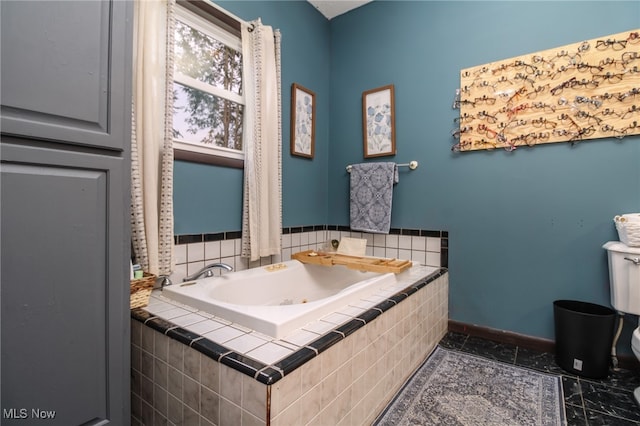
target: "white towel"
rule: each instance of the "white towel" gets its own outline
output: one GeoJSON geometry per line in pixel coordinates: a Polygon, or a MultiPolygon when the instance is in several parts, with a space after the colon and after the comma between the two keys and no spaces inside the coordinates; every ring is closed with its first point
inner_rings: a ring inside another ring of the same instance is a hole
{"type": "Polygon", "coordinates": [[[398,182],[398,170],[395,162],[376,162],[374,163],[363,163],[352,165],[350,180],[350,213],[351,229],[354,230],[375,233],[389,233],[391,218],[393,185],[398,182]]]}

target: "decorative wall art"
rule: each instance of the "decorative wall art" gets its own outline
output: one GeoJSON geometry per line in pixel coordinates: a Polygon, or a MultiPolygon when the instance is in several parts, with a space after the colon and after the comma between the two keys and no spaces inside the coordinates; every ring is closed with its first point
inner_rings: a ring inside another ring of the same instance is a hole
{"type": "Polygon", "coordinates": [[[294,82],[292,86],[291,111],[291,141],[290,146],[291,154],[309,158],[314,158],[315,142],[315,93],[294,82]]]}
{"type": "Polygon", "coordinates": [[[396,153],[394,111],[394,85],[388,85],[363,92],[362,98],[363,116],[364,156],[366,158],[395,155],[396,153]]]}
{"type": "Polygon", "coordinates": [[[461,70],[461,86],[453,107],[460,108],[459,127],[452,135],[458,139],[452,150],[461,151],[501,148],[511,151],[518,147],[561,142],[575,143],[583,140],[610,137],[622,138],[640,133],[640,29],[625,32],[461,70]]]}

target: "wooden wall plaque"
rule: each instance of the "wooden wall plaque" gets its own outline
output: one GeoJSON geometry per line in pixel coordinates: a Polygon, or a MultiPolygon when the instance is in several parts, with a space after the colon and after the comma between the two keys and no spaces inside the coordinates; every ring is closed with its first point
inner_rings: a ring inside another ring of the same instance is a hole
{"type": "Polygon", "coordinates": [[[465,69],[461,71],[460,97],[456,101],[460,108],[459,129],[454,136],[460,137],[453,149],[461,151],[502,148],[509,150],[522,146],[562,142],[574,143],[589,139],[613,137],[622,138],[640,133],[640,29],[637,29],[465,69]]]}

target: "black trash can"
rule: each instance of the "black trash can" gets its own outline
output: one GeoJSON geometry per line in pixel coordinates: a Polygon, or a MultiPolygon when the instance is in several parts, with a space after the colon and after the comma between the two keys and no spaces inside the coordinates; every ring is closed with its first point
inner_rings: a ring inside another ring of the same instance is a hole
{"type": "Polygon", "coordinates": [[[555,346],[556,362],[563,369],[574,374],[590,378],[604,378],[608,376],[611,357],[611,349],[613,340],[616,311],[610,308],[592,303],[569,300],[556,300],[554,304],[555,346]]]}

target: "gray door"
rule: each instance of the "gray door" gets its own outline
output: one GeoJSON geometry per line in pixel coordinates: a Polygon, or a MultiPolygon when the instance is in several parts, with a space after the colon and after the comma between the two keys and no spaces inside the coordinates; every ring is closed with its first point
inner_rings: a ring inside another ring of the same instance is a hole
{"type": "Polygon", "coordinates": [[[0,346],[1,424],[93,425],[98,424],[129,425],[130,419],[129,253],[130,249],[129,213],[132,14],[131,1],[0,1],[1,78],[0,205],[0,346]]]}
{"type": "Polygon", "coordinates": [[[116,158],[106,159],[99,155],[67,152],[9,144],[3,139],[0,183],[2,202],[0,250],[2,254],[1,280],[2,424],[29,424],[17,420],[23,417],[34,421],[40,413],[52,413],[54,420],[46,423],[66,426],[97,423],[107,420],[123,425],[123,399],[128,393],[127,367],[128,355],[126,316],[128,299],[128,285],[123,265],[126,245],[122,241],[124,222],[122,191],[124,159],[116,158]],[[111,206],[120,206],[120,211],[110,212],[111,206]]]}

